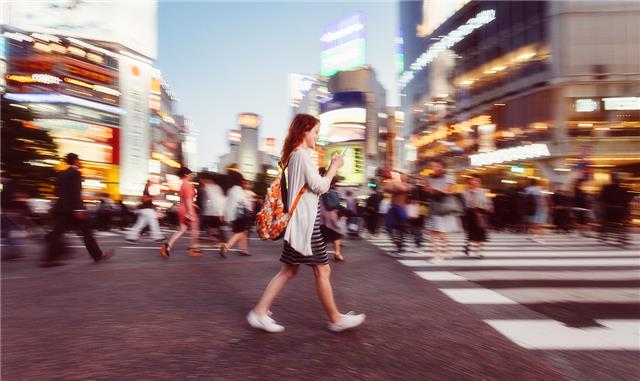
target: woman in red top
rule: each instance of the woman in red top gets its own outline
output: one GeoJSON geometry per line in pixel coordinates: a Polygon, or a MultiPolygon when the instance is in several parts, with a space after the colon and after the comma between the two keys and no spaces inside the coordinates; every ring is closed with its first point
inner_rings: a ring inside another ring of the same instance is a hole
{"type": "Polygon", "coordinates": [[[199,246],[199,220],[195,208],[194,202],[195,190],[192,183],[193,175],[192,171],[187,168],[183,167],[177,171],[177,176],[181,178],[182,184],[179,192],[180,200],[180,205],[178,213],[180,226],[178,231],[174,233],[167,244],[163,244],[161,248],[161,256],[168,257],[173,246],[176,240],[180,237],[190,228],[191,244],[189,248],[189,256],[202,256],[202,252],[199,246]]]}

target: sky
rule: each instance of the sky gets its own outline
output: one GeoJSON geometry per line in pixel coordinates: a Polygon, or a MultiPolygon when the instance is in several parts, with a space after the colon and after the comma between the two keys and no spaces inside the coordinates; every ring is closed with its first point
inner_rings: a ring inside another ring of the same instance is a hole
{"type": "Polygon", "coordinates": [[[211,167],[220,155],[228,152],[227,131],[236,128],[237,114],[244,112],[253,112],[261,115],[260,142],[266,137],[275,137],[281,142],[285,135],[291,118],[291,112],[287,100],[287,73],[317,74],[320,70],[320,39],[324,25],[361,10],[366,14],[367,62],[377,73],[378,79],[387,90],[387,99],[390,106],[399,104],[394,64],[394,41],[397,28],[397,5],[396,1],[343,3],[335,2],[184,2],[160,2],[159,4],[158,31],[159,66],[165,80],[174,91],[179,99],[177,112],[192,118],[194,128],[199,129],[198,146],[198,168],[211,167]]]}

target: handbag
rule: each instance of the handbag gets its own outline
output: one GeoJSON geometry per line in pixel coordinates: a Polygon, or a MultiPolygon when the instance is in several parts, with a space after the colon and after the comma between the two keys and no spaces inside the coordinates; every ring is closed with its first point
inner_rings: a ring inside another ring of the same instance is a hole
{"type": "Polygon", "coordinates": [[[464,209],[462,204],[458,198],[452,195],[446,195],[438,201],[432,201],[430,208],[431,213],[436,216],[457,215],[463,213],[464,209]]]}

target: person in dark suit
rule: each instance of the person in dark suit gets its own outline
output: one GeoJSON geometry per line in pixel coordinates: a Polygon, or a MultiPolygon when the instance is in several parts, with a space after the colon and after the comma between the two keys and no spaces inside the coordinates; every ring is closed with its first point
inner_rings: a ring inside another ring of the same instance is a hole
{"type": "Polygon", "coordinates": [[[61,265],[61,263],[57,261],[60,254],[60,246],[59,241],[61,236],[68,230],[75,229],[83,236],[85,246],[96,263],[109,259],[113,254],[113,250],[105,253],[99,247],[93,235],[90,224],[86,223],[86,211],[82,199],[82,177],[79,170],[81,163],[77,154],[70,153],[65,156],[65,161],[69,164],[69,168],[59,174],[55,186],[55,195],[59,198],[52,209],[53,217],[53,229],[47,236],[47,249],[40,267],[51,267],[61,265]]]}

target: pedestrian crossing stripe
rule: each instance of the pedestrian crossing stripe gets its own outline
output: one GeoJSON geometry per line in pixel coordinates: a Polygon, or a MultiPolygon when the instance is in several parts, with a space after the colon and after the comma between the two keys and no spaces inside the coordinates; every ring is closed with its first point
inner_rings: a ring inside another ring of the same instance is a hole
{"type": "MultiPolygon", "coordinates": [[[[458,303],[485,308],[477,311],[482,314],[488,306],[520,306],[525,309],[529,305],[553,305],[557,303],[588,304],[607,304],[621,306],[637,306],[640,302],[640,287],[628,287],[640,279],[640,253],[637,234],[632,236],[634,245],[626,249],[613,248],[602,243],[594,237],[574,237],[566,235],[546,235],[544,244],[532,242],[527,236],[498,234],[492,235],[490,241],[484,244],[483,259],[477,259],[464,256],[460,251],[466,243],[466,237],[456,233],[449,241],[450,250],[457,255],[435,265],[425,260],[434,257],[429,240],[423,240],[423,246],[418,248],[408,234],[405,240],[403,252],[399,253],[397,247],[389,237],[376,237],[368,241],[397,260],[402,264],[415,270],[415,274],[425,280],[435,283],[444,294],[458,303]],[[568,285],[585,282],[596,287],[565,287],[561,286],[545,287],[545,281],[567,281],[568,285]],[[476,282],[489,282],[502,281],[502,288],[486,288],[476,282]],[[615,282],[613,286],[597,287],[600,281],[615,282]],[[521,287],[532,282],[540,282],[540,287],[521,287]]],[[[640,320],[636,317],[628,319],[595,319],[600,326],[575,328],[553,319],[529,319],[533,315],[546,316],[531,310],[519,312],[512,307],[508,310],[524,315],[527,319],[495,319],[495,315],[500,309],[491,309],[491,318],[484,321],[513,342],[524,348],[534,350],[617,350],[640,351],[640,320]]]]}

